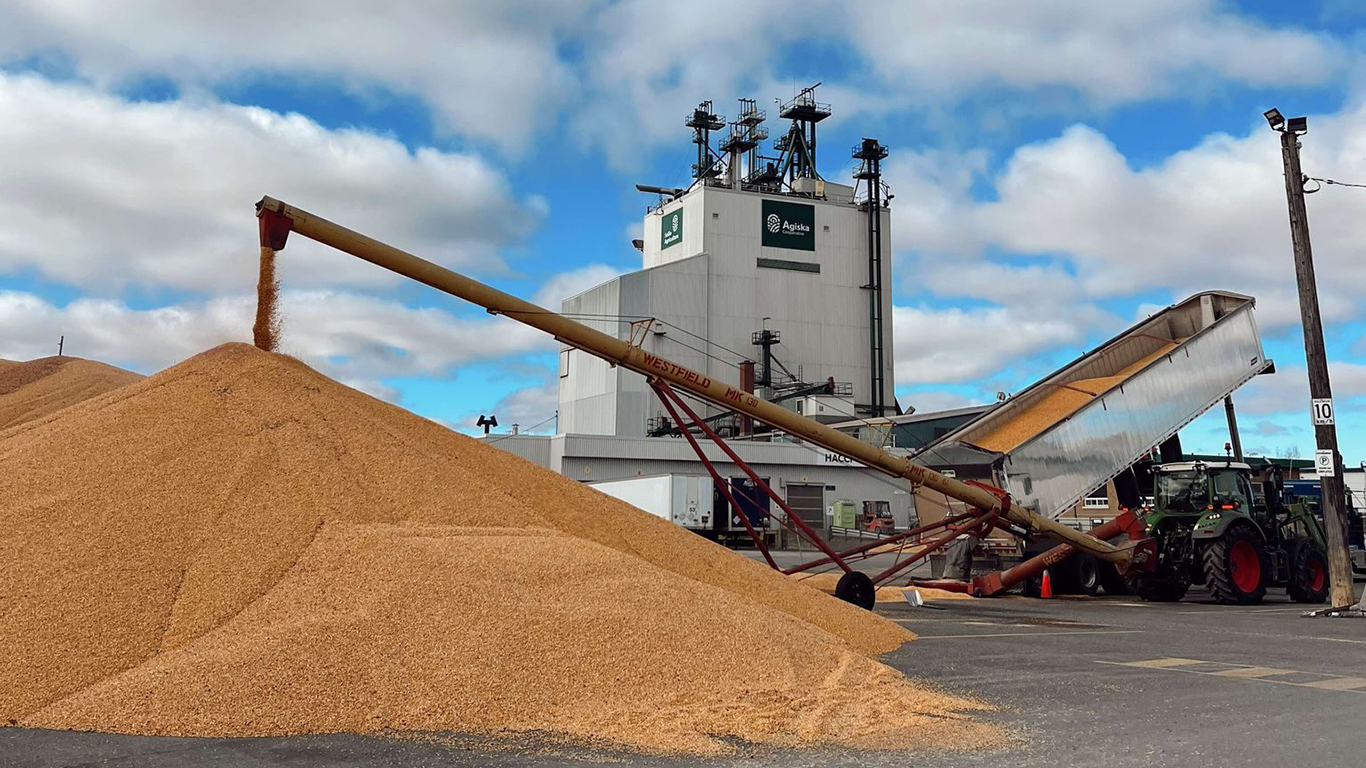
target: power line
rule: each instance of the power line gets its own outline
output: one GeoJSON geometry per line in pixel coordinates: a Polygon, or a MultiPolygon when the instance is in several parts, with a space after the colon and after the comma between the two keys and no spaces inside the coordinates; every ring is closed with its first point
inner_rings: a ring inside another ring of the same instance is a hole
{"type": "MultiPolygon", "coordinates": [[[[524,433],[518,432],[486,438],[484,441],[488,445],[513,436],[519,436],[524,433]]],[[[558,417],[558,411],[556,413],[535,425],[526,429],[525,432],[526,433],[531,433],[558,417]]]]}
{"type": "Polygon", "coordinates": [[[1306,179],[1318,182],[1324,185],[1330,185],[1357,188],[1366,188],[1366,184],[1358,183],[1353,183],[1338,181],[1333,179],[1317,177],[1306,177],[1306,179]]]}

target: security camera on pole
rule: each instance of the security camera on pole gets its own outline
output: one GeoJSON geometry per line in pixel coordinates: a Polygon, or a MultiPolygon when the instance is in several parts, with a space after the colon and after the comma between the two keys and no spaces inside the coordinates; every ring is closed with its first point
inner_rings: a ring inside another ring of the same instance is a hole
{"type": "Polygon", "coordinates": [[[1315,462],[1321,485],[1321,505],[1326,533],[1330,583],[1330,609],[1315,614],[1361,614],[1361,610],[1351,611],[1355,599],[1348,541],[1348,523],[1344,508],[1343,477],[1335,427],[1331,392],[1307,219],[1304,184],[1306,179],[1301,170],[1299,137],[1307,132],[1307,119],[1303,117],[1286,119],[1274,108],[1263,113],[1272,129],[1280,133],[1286,190],[1311,397],[1312,417],[1315,429],[1317,448],[1315,462]]]}

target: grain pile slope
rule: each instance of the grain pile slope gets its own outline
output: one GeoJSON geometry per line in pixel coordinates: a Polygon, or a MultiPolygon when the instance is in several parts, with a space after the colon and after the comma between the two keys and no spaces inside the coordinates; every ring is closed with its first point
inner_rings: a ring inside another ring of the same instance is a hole
{"type": "MultiPolygon", "coordinates": [[[[190,664],[200,641],[221,648],[224,633],[281,639],[273,648],[293,648],[296,632],[335,620],[334,640],[386,632],[363,606],[290,621],[269,608],[329,600],[329,588],[295,584],[306,567],[331,568],[336,589],[364,587],[396,595],[408,569],[385,558],[419,544],[386,534],[373,546],[390,554],[365,560],[351,573],[319,543],[395,526],[536,526],[585,535],[611,557],[635,555],[659,567],[660,578],[683,579],[691,589],[715,593],[707,600],[739,600],[816,633],[841,651],[880,652],[912,637],[899,627],[810,590],[666,523],[571,481],[333,382],[291,359],[242,345],[224,345],[146,380],[72,407],[59,418],[17,426],[0,436],[0,588],[9,601],[0,620],[0,719],[42,718],[41,723],[99,725],[79,717],[93,683],[128,672],[124,695],[136,698],[168,664],[190,664]],[[294,595],[283,602],[269,600],[276,593],[294,595]]],[[[576,536],[556,538],[542,553],[499,572],[499,579],[533,578],[539,583],[594,581],[583,574],[568,574],[555,553],[590,546],[576,536]]],[[[444,627],[465,629],[458,601],[427,605],[406,596],[400,602],[414,604],[400,633],[428,612],[451,619],[444,627]]],[[[604,606],[578,604],[572,593],[547,589],[518,596],[515,605],[529,604],[545,593],[586,614],[610,616],[611,628],[629,627],[604,606]]],[[[453,567],[480,559],[466,537],[452,533],[433,537],[453,567]]],[[[381,638],[356,650],[349,664],[371,670],[386,641],[404,648],[411,638],[381,638]]],[[[673,590],[671,604],[656,609],[688,625],[700,618],[678,607],[698,605],[702,597],[673,590]]],[[[645,587],[605,563],[592,566],[618,590],[609,603],[645,587]]],[[[436,722],[379,710],[366,717],[374,728],[436,722]]],[[[338,720],[283,717],[289,730],[327,729],[338,720]]],[[[436,694],[430,706],[458,713],[445,726],[458,730],[468,714],[436,694]]],[[[439,569],[435,576],[417,576],[413,588],[455,577],[439,569]]],[[[422,592],[429,600],[462,593],[449,585],[422,592]]],[[[527,656],[523,661],[544,678],[548,661],[527,656]]],[[[496,650],[515,665],[516,642],[496,650]]],[[[407,690],[422,690],[421,678],[396,681],[407,690]]],[[[688,639],[694,651],[720,635],[688,639]]],[[[244,694],[270,702],[266,691],[251,689],[244,694]]],[[[174,719],[147,728],[173,730],[174,719]]],[[[572,637],[572,644],[587,645],[596,638],[572,637]]],[[[772,637],[803,636],[785,628],[772,637]]],[[[620,646],[618,634],[597,641],[620,646]]],[[[731,625],[707,631],[740,633],[731,625]]],[[[694,693],[673,691],[680,703],[694,693]]],[[[632,557],[632,568],[652,570],[632,557]]]]}
{"type": "Polygon", "coordinates": [[[21,363],[0,360],[0,430],[34,420],[144,378],[139,374],[98,362],[65,356],[44,358],[21,363]]]}
{"type": "Polygon", "coordinates": [[[173,734],[245,735],[378,730],[485,732],[546,731],[586,739],[603,739],[651,751],[723,752],[715,733],[780,747],[835,743],[874,748],[994,744],[999,733],[964,716],[980,705],[923,688],[808,623],[718,588],[710,587],[597,544],[550,531],[328,523],[281,583],[213,633],[25,718],[26,725],[173,734]],[[736,660],[763,657],[766,674],[746,674],[736,660]],[[552,559],[558,575],[549,581],[526,565],[552,559]]]}

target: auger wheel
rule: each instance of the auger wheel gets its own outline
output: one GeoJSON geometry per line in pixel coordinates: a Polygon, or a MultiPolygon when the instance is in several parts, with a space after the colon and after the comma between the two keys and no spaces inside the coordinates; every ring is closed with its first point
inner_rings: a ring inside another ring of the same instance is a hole
{"type": "Polygon", "coordinates": [[[871,580],[866,574],[858,571],[850,571],[841,576],[836,586],[834,594],[840,599],[868,610],[872,610],[876,602],[876,589],[871,580]]]}

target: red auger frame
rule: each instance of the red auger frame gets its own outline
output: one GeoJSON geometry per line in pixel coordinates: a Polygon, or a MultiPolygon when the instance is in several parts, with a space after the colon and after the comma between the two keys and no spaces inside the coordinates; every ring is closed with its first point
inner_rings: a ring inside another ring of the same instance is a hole
{"type": "MultiPolygon", "coordinates": [[[[993,527],[1030,540],[1031,534],[1003,518],[1011,503],[1007,491],[972,480],[963,480],[1000,498],[1001,509],[996,511],[976,509],[841,551],[836,551],[793,512],[783,498],[773,491],[699,415],[664,380],[653,378],[648,382],[733,510],[741,510],[730,484],[725,481],[681,417],[680,412],[782,510],[781,525],[822,552],[825,557],[784,569],[776,563],[763,537],[743,511],[736,516],[770,567],[788,576],[831,564],[844,572],[835,593],[842,598],[870,609],[874,604],[876,587],[886,583],[963,536],[984,537],[993,527]],[[848,564],[889,552],[892,546],[899,556],[893,565],[870,577],[855,570],[848,564]],[[918,547],[904,559],[900,556],[914,540],[918,547]]],[[[1073,546],[1062,544],[1010,568],[963,581],[948,579],[910,581],[914,585],[966,593],[979,597],[996,596],[1054,566],[1077,551],[1073,546]]],[[[1140,547],[1144,539],[1144,528],[1135,515],[1128,511],[1090,532],[1094,538],[1109,539],[1125,534],[1140,547]]]]}

